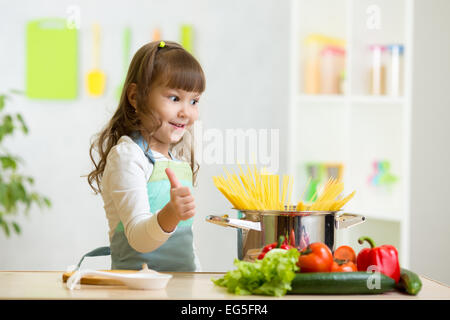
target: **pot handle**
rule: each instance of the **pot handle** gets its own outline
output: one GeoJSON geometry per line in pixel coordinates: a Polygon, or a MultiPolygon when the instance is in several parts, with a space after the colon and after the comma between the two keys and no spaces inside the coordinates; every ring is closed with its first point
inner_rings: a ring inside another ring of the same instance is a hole
{"type": "Polygon", "coordinates": [[[261,231],[261,226],[260,222],[256,222],[238,219],[234,219],[223,216],[222,217],[213,215],[209,215],[204,219],[208,222],[222,226],[228,227],[232,227],[242,229],[261,231]]]}
{"type": "Polygon", "coordinates": [[[348,213],[344,213],[336,217],[335,223],[336,229],[344,229],[365,222],[366,218],[364,216],[357,214],[348,213]]]}

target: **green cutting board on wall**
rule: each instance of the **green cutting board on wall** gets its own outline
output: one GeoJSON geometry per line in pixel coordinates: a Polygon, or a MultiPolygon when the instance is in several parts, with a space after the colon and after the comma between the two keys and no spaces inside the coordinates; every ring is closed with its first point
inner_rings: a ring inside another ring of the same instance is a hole
{"type": "Polygon", "coordinates": [[[46,18],[28,22],[26,29],[26,94],[29,98],[44,99],[75,99],[77,95],[78,73],[78,44],[77,29],[66,27],[66,19],[60,18],[46,18]]]}

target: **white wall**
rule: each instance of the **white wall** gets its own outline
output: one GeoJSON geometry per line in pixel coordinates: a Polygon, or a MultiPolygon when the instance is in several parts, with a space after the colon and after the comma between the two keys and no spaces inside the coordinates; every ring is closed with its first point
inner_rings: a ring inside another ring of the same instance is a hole
{"type": "MultiPolygon", "coordinates": [[[[81,10],[81,28],[79,32],[79,97],[72,101],[38,101],[20,97],[14,99],[7,109],[12,112],[21,112],[30,128],[30,135],[25,137],[19,134],[8,143],[9,151],[23,157],[25,164],[21,171],[34,177],[37,190],[51,199],[53,203],[52,209],[42,212],[34,208],[28,217],[21,216],[17,218],[23,233],[6,238],[0,231],[0,270],[64,270],[68,265],[75,264],[84,253],[98,246],[108,245],[107,224],[101,197],[93,195],[83,175],[91,168],[88,152],[90,137],[103,126],[116,107],[115,89],[121,79],[122,65],[122,30],[128,24],[132,29],[132,48],[133,52],[150,39],[152,28],[161,27],[163,39],[179,40],[178,30],[180,23],[192,23],[195,29],[195,52],[206,72],[207,88],[201,103],[201,117],[204,129],[215,128],[223,130],[227,128],[280,128],[280,140],[285,141],[285,112],[288,102],[289,2],[272,0],[222,1],[193,0],[149,1],[130,0],[121,2],[103,1],[50,0],[46,1],[12,1],[0,0],[0,92],[12,89],[24,89],[25,61],[25,25],[27,21],[40,17],[65,16],[68,5],[79,5],[81,10]],[[96,99],[88,97],[84,88],[84,77],[91,67],[91,24],[97,20],[102,28],[101,67],[107,74],[106,96],[96,99]]],[[[236,254],[236,233],[234,229],[227,229],[204,222],[204,217],[210,214],[232,213],[229,204],[213,185],[211,176],[223,173],[223,165],[208,165],[202,164],[199,176],[199,184],[195,194],[198,209],[195,222],[196,242],[204,271],[225,271],[230,269],[236,254]]],[[[110,258],[91,258],[83,265],[98,268],[110,268],[110,258]]],[[[286,147],[280,144],[280,172],[285,171],[286,147]]]]}
{"type": "Polygon", "coordinates": [[[435,0],[431,1],[415,0],[414,28],[412,125],[411,163],[411,220],[410,245],[411,269],[417,272],[450,285],[449,265],[450,261],[450,209],[449,204],[450,182],[450,129],[449,125],[450,115],[450,84],[449,80],[450,62],[450,22],[448,18],[450,14],[450,2],[446,0],[435,0]]]}

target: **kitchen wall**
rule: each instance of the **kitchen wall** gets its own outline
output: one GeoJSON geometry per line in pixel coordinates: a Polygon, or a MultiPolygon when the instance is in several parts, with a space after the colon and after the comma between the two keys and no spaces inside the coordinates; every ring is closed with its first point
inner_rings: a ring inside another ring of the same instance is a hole
{"type": "Polygon", "coordinates": [[[450,171],[449,125],[450,113],[450,84],[448,77],[450,66],[450,42],[449,38],[450,22],[448,18],[450,14],[450,2],[445,0],[437,0],[429,1],[419,0],[415,1],[413,66],[411,148],[411,203],[410,262],[412,270],[447,284],[450,284],[449,266],[450,262],[449,248],[450,242],[450,211],[448,203],[450,189],[449,185],[450,171]]]}
{"type": "MultiPolygon", "coordinates": [[[[34,176],[36,189],[53,201],[52,209],[41,212],[34,207],[28,217],[22,216],[17,219],[22,228],[22,234],[7,238],[0,231],[0,269],[32,270],[63,270],[69,265],[75,264],[84,253],[98,246],[108,245],[108,228],[101,197],[93,195],[84,176],[92,166],[88,154],[90,139],[106,122],[116,108],[115,89],[122,77],[122,31],[127,25],[132,28],[132,52],[150,40],[153,28],[160,27],[164,39],[179,40],[179,28],[182,23],[193,24],[195,53],[203,67],[207,78],[207,88],[201,102],[201,122],[203,131],[216,128],[225,135],[225,129],[279,129],[280,140],[279,171],[284,172],[287,151],[284,144],[286,123],[285,115],[288,103],[289,19],[289,2],[272,0],[256,1],[217,1],[197,0],[145,1],[133,0],[117,2],[105,1],[1,1],[0,6],[0,91],[4,92],[12,88],[25,90],[25,26],[27,21],[37,18],[54,16],[65,17],[70,6],[76,5],[80,8],[79,53],[79,97],[72,101],[42,101],[19,97],[14,98],[7,107],[10,112],[21,112],[30,128],[30,136],[18,134],[7,144],[8,150],[24,159],[22,172],[34,176]],[[92,67],[91,62],[92,46],[91,23],[99,21],[102,30],[100,67],[106,74],[107,84],[105,96],[92,98],[86,94],[84,77],[92,67]]],[[[236,253],[236,230],[205,223],[204,218],[210,214],[231,214],[230,205],[214,186],[211,177],[223,173],[223,164],[202,164],[200,169],[198,186],[194,192],[197,208],[195,224],[196,244],[204,271],[223,271],[231,269],[236,253]]],[[[110,258],[88,258],[83,265],[90,267],[110,268],[110,258]]]]}

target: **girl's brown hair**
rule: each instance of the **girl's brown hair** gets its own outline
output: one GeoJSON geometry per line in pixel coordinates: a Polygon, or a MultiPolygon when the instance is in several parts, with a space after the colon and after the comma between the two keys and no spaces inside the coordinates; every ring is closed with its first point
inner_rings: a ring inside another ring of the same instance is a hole
{"type": "MultiPolygon", "coordinates": [[[[116,145],[121,136],[126,135],[131,136],[135,131],[140,131],[146,141],[150,141],[153,134],[161,125],[155,112],[147,103],[151,85],[156,84],[166,86],[173,89],[180,89],[190,92],[202,93],[205,89],[205,77],[202,69],[197,60],[178,43],[166,40],[164,46],[160,46],[161,41],[155,41],[142,46],[135,54],[130,64],[123,88],[118,107],[108,124],[96,135],[89,152],[95,168],[87,177],[89,184],[96,194],[101,192],[101,181],[106,164],[107,156],[112,147],[116,145]],[[132,83],[136,84],[136,109],[130,104],[127,93],[127,89],[132,83]],[[141,124],[144,117],[145,123],[151,125],[146,128],[141,124]],[[98,162],[93,158],[96,151],[98,155],[98,162]]],[[[193,172],[193,180],[195,184],[199,166],[194,156],[194,144],[192,127],[188,129],[189,134],[185,134],[181,140],[172,146],[172,151],[174,151],[177,157],[189,162],[193,172]]]]}

